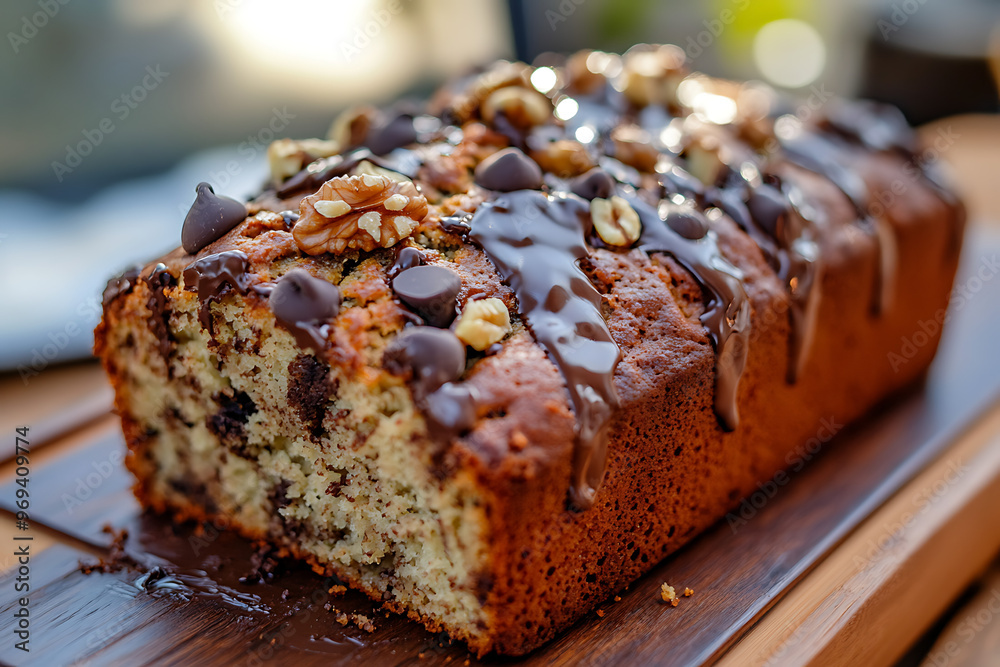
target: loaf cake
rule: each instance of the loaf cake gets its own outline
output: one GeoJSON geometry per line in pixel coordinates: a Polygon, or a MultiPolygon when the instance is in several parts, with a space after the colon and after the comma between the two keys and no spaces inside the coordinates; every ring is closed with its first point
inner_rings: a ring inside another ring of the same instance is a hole
{"type": "Polygon", "coordinates": [[[108,283],[95,346],[114,386],[138,497],[146,507],[185,519],[216,521],[338,577],[392,609],[466,642],[474,653],[524,654],[548,640],[726,514],[763,481],[795,462],[795,449],[836,424],[846,424],[921,377],[934,355],[938,334],[900,358],[902,341],[946,308],[961,245],[965,212],[898,111],[872,102],[797,103],[758,83],[735,83],[689,72],[676,46],[640,45],[621,55],[587,51],[530,65],[503,60],[444,87],[425,104],[350,108],[335,119],[327,139],[279,140],[269,148],[271,179],[251,202],[238,202],[202,183],[181,229],[181,248],[143,267],[132,268],[108,283]]]}

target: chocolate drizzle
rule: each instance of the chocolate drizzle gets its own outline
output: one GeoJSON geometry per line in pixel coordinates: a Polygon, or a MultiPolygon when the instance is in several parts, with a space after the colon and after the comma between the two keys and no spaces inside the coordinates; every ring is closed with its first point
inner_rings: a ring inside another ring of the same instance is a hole
{"type": "Polygon", "coordinates": [[[741,177],[735,178],[721,190],[714,189],[706,194],[706,202],[719,208],[737,223],[758,245],[769,263],[784,283],[789,297],[790,351],[786,379],[793,384],[801,374],[813,338],[815,321],[818,312],[821,263],[812,222],[802,215],[794,202],[801,196],[793,186],[783,183],[777,176],[767,176],[769,181],[753,186],[741,177]]]}
{"type": "MultiPolygon", "coordinates": [[[[716,351],[715,410],[722,426],[729,431],[735,429],[739,422],[737,399],[738,387],[748,354],[751,306],[743,285],[741,272],[722,255],[714,233],[704,222],[705,236],[696,239],[688,238],[677,231],[670,223],[672,216],[702,216],[696,209],[669,202],[662,203],[658,211],[635,196],[628,200],[642,220],[642,232],[638,244],[639,249],[648,255],[662,252],[670,255],[697,279],[706,294],[705,310],[701,317],[716,351]]],[[[685,229],[690,229],[690,222],[684,222],[685,229]]]]}
{"type": "Polygon", "coordinates": [[[825,177],[841,190],[855,208],[858,228],[867,233],[874,243],[878,254],[878,268],[871,298],[871,309],[874,315],[880,315],[891,303],[892,285],[895,270],[894,237],[891,229],[869,215],[869,192],[865,181],[849,167],[850,159],[847,147],[834,137],[817,130],[802,129],[791,136],[782,137],[783,159],[800,167],[825,177]]]}
{"type": "Polygon", "coordinates": [[[229,289],[235,289],[245,295],[249,286],[247,274],[248,262],[247,255],[240,251],[226,251],[204,257],[194,262],[184,270],[183,275],[186,290],[197,291],[200,303],[199,312],[199,320],[204,328],[211,333],[212,326],[210,303],[217,300],[229,289]]]}
{"type": "Polygon", "coordinates": [[[577,264],[590,254],[585,239],[591,228],[589,204],[575,195],[547,195],[539,191],[525,190],[505,194],[480,206],[472,218],[470,238],[481,246],[504,280],[514,291],[532,334],[563,374],[576,415],[577,429],[570,495],[571,505],[582,509],[590,506],[605,473],[606,437],[610,419],[619,402],[612,377],[622,355],[602,315],[602,297],[577,264]]]}

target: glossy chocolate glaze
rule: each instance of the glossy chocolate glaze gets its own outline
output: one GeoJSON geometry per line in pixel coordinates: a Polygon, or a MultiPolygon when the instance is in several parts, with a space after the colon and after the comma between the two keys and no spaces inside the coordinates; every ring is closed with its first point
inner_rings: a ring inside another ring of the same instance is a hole
{"type": "Polygon", "coordinates": [[[122,295],[130,293],[135,286],[142,270],[142,265],[135,265],[109,280],[102,295],[102,304],[106,308],[117,298],[122,295]]]}
{"type": "Polygon", "coordinates": [[[631,197],[630,202],[642,221],[642,232],[637,246],[648,255],[666,252],[682,265],[702,286],[707,298],[701,320],[707,329],[716,351],[715,410],[722,426],[728,430],[735,429],[739,423],[737,391],[748,353],[751,306],[742,282],[742,273],[724,257],[706,219],[694,207],[667,201],[663,202],[658,210],[636,197],[631,197]],[[696,229],[703,229],[705,234],[697,238],[696,229]]]}
{"type": "Polygon", "coordinates": [[[186,290],[197,292],[200,304],[199,309],[199,320],[206,330],[211,331],[211,319],[210,304],[224,294],[226,289],[234,289],[243,294],[247,293],[249,286],[247,271],[249,264],[247,255],[240,251],[231,250],[209,255],[195,261],[184,270],[183,275],[186,290]]]}
{"type": "Polygon", "coordinates": [[[614,371],[622,355],[608,328],[602,313],[602,297],[578,265],[590,253],[585,239],[592,228],[588,202],[572,194],[547,195],[532,189],[504,194],[481,206],[472,217],[469,238],[481,246],[504,280],[514,290],[521,311],[534,337],[563,374],[576,415],[577,429],[570,500],[577,509],[589,507],[603,478],[606,455],[606,432],[618,400],[613,381],[614,371]]]}

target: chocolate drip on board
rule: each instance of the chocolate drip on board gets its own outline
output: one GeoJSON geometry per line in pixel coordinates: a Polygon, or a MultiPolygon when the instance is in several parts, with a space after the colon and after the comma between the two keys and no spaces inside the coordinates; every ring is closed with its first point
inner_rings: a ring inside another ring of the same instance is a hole
{"type": "Polygon", "coordinates": [[[612,379],[621,354],[602,315],[602,297],[577,264],[590,254],[585,239],[591,228],[589,204],[575,195],[549,195],[532,189],[502,194],[479,207],[472,218],[469,237],[482,248],[503,279],[514,290],[521,311],[534,337],[563,374],[575,413],[577,425],[570,496],[571,505],[580,510],[591,506],[605,471],[608,426],[614,410],[620,403],[612,379]]]}
{"type": "Polygon", "coordinates": [[[680,234],[670,223],[672,215],[702,217],[697,210],[670,202],[662,203],[659,211],[637,197],[630,197],[629,202],[642,220],[642,232],[637,246],[644,254],[667,253],[688,270],[708,295],[701,321],[707,328],[716,353],[715,410],[721,425],[727,430],[734,430],[739,422],[737,399],[739,383],[747,359],[749,340],[751,305],[743,284],[743,274],[723,256],[717,242],[717,238],[705,219],[703,237],[690,239],[691,233],[680,234]]]}

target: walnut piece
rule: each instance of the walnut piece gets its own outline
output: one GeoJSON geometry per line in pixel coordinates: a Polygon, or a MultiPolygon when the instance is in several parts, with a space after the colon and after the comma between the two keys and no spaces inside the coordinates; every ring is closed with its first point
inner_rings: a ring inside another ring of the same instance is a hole
{"type": "Polygon", "coordinates": [[[641,222],[637,213],[625,199],[619,196],[613,196],[609,199],[594,198],[591,202],[591,214],[595,229],[602,240],[611,246],[629,247],[639,239],[641,232],[641,222]]]}
{"type": "Polygon", "coordinates": [[[585,146],[579,142],[571,139],[561,139],[548,143],[542,148],[531,151],[530,155],[539,165],[542,169],[563,178],[570,178],[582,174],[595,166],[595,162],[585,146]]]}
{"type": "Polygon", "coordinates": [[[305,197],[300,204],[300,217],[292,231],[297,246],[306,254],[341,253],[348,249],[372,250],[378,247],[387,248],[408,237],[428,213],[427,200],[410,181],[399,182],[383,175],[363,174],[333,178],[323,184],[315,194],[305,197]]]}
{"type": "Polygon", "coordinates": [[[511,330],[509,312],[503,301],[497,298],[468,301],[459,318],[454,331],[455,335],[465,344],[477,350],[482,351],[504,338],[511,330]]]}
{"type": "Polygon", "coordinates": [[[272,180],[275,184],[279,184],[289,177],[294,175],[307,165],[317,159],[331,156],[339,152],[341,145],[337,142],[327,140],[315,139],[296,140],[288,139],[279,139],[269,145],[267,153],[272,180]]]}

